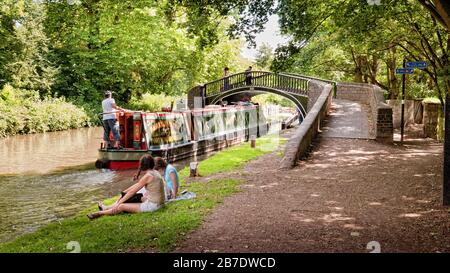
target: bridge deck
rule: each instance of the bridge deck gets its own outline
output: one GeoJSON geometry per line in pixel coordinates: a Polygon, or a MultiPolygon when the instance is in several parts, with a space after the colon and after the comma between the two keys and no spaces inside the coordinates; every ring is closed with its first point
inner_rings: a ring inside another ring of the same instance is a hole
{"type": "Polygon", "coordinates": [[[370,138],[367,110],[358,102],[337,99],[333,99],[332,106],[332,111],[328,119],[328,123],[323,128],[322,137],[335,138],[345,138],[368,139],[370,138]]]}

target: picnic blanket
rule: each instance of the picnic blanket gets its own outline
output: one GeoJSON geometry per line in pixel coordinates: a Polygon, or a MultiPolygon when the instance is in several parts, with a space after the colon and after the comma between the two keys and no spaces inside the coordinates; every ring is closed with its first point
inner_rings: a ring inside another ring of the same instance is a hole
{"type": "Polygon", "coordinates": [[[167,202],[170,202],[182,200],[186,200],[191,199],[196,197],[196,194],[194,192],[190,192],[189,191],[185,192],[178,196],[177,198],[168,200],[167,202]]]}

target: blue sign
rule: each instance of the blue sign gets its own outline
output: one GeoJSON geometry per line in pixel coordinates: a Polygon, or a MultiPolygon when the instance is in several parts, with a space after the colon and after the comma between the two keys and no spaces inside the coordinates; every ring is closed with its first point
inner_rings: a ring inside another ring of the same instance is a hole
{"type": "Polygon", "coordinates": [[[427,67],[427,62],[423,61],[419,61],[415,62],[406,62],[406,68],[417,68],[422,69],[427,67]]]}
{"type": "Polygon", "coordinates": [[[397,74],[414,74],[414,69],[412,68],[397,68],[395,72],[397,74]]]}

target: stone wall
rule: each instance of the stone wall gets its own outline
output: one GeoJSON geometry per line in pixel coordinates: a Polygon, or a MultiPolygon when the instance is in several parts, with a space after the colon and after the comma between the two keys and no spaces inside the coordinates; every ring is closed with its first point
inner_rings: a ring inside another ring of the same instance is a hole
{"type": "Polygon", "coordinates": [[[370,136],[378,141],[390,143],[393,142],[393,131],[392,108],[388,105],[385,102],[382,90],[378,86],[364,83],[338,83],[337,86],[336,98],[359,102],[369,107],[369,122],[371,125],[371,129],[369,133],[370,136]]]}
{"type": "Polygon", "coordinates": [[[377,110],[376,133],[376,137],[377,141],[388,143],[392,143],[393,141],[393,135],[392,108],[386,104],[384,103],[379,103],[377,110]]]}
{"type": "Polygon", "coordinates": [[[373,85],[366,84],[360,83],[347,83],[341,82],[337,83],[337,87],[336,96],[337,99],[342,99],[346,100],[355,101],[368,105],[371,103],[372,95],[373,91],[373,85]]]}
{"type": "Polygon", "coordinates": [[[312,108],[317,100],[320,96],[323,90],[322,89],[319,85],[314,82],[309,82],[308,94],[308,98],[307,107],[306,111],[309,112],[312,108]]]}
{"type": "Polygon", "coordinates": [[[332,85],[313,80],[309,82],[309,87],[308,94],[313,94],[313,97],[309,100],[308,107],[309,111],[306,117],[286,144],[285,152],[281,164],[281,168],[290,168],[294,167],[299,159],[305,156],[309,152],[313,140],[317,135],[322,125],[323,121],[328,114],[331,106],[332,90],[332,85]],[[314,105],[311,103],[315,101],[314,105]],[[317,94],[321,94],[318,97],[317,94]]]}
{"type": "Polygon", "coordinates": [[[423,120],[424,128],[423,126],[424,133],[424,137],[429,137],[435,139],[437,139],[437,128],[439,115],[441,110],[441,106],[440,103],[425,103],[424,101],[423,106],[423,120]]]}
{"type": "MultiPolygon", "coordinates": [[[[422,124],[423,114],[423,109],[422,100],[405,100],[405,113],[404,118],[405,126],[408,126],[410,124],[422,124]]],[[[400,128],[401,122],[401,100],[387,100],[386,103],[392,108],[393,114],[393,125],[394,129],[400,128]]]]}

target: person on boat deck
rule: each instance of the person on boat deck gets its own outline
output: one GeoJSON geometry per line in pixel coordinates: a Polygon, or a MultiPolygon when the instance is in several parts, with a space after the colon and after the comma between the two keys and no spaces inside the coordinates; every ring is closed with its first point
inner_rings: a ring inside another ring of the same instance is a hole
{"type": "Polygon", "coordinates": [[[224,78],[223,76],[224,84],[224,91],[228,90],[230,86],[229,83],[229,69],[230,68],[226,67],[224,69],[224,78]]]}
{"type": "Polygon", "coordinates": [[[167,163],[167,161],[160,157],[155,157],[155,170],[159,171],[162,176],[163,174],[165,180],[166,200],[175,199],[177,196],[180,183],[179,182],[179,176],[177,171],[175,167],[174,167],[170,164],[167,163]]]}
{"type": "Polygon", "coordinates": [[[149,155],[144,155],[140,160],[140,169],[147,169],[146,173],[134,185],[127,189],[125,195],[119,199],[116,203],[108,207],[98,203],[102,210],[94,213],[88,214],[87,217],[91,220],[98,218],[105,215],[115,215],[124,212],[135,213],[156,211],[158,209],[164,204],[165,200],[164,184],[162,176],[158,171],[154,170],[155,162],[153,158],[149,155]],[[141,203],[124,203],[132,197],[143,188],[146,190],[141,200],[141,203]]]}
{"type": "Polygon", "coordinates": [[[102,101],[103,115],[103,120],[104,134],[103,138],[105,143],[105,147],[110,147],[109,138],[110,132],[112,131],[115,142],[113,148],[120,148],[120,143],[119,124],[116,118],[115,110],[121,111],[125,110],[116,105],[115,101],[112,97],[112,92],[108,90],[105,93],[104,98],[106,98],[102,101]]]}

